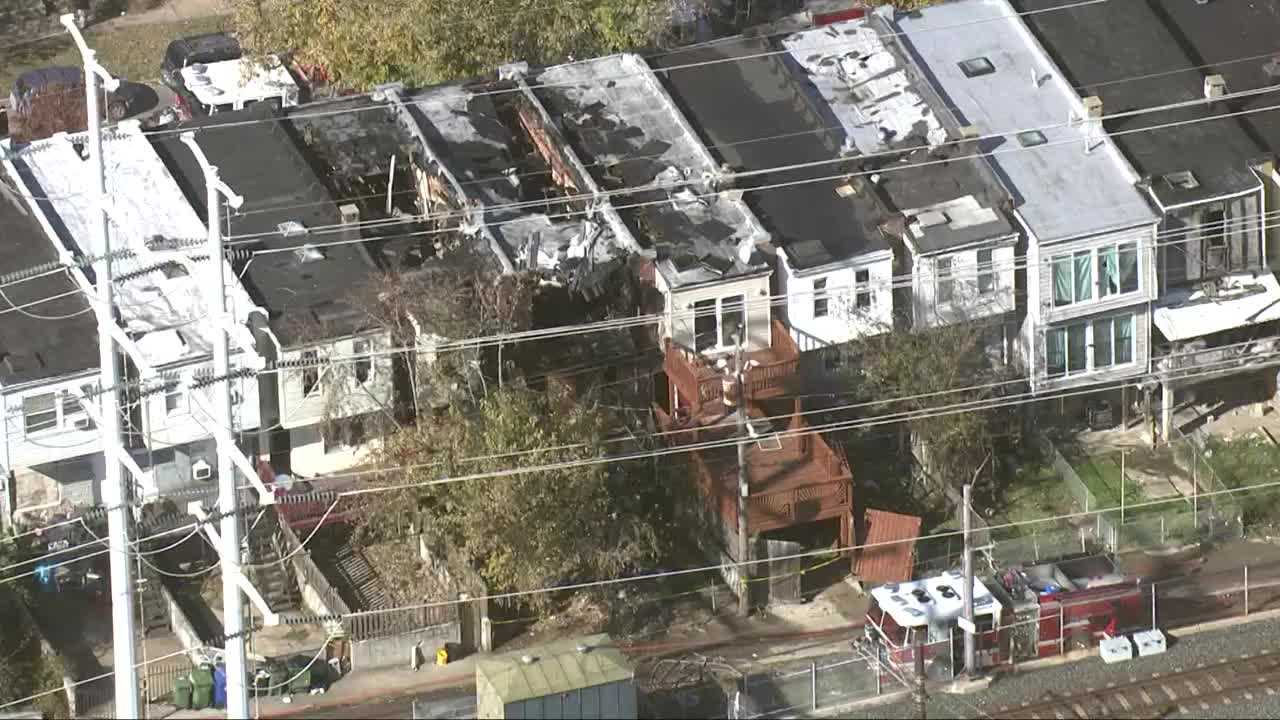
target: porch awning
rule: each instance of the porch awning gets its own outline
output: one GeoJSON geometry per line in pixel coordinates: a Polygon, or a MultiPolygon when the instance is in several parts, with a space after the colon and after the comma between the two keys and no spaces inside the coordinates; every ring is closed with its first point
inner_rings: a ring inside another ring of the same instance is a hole
{"type": "Polygon", "coordinates": [[[1227,276],[1219,280],[1208,293],[1204,286],[1180,292],[1176,291],[1161,299],[1153,314],[1153,322],[1168,341],[1175,342],[1280,319],[1280,285],[1271,271],[1227,276]]]}

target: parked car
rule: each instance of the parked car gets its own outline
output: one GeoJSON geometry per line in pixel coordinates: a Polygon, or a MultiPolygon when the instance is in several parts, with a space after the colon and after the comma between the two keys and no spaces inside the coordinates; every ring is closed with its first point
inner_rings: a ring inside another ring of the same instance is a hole
{"type": "MultiPolygon", "coordinates": [[[[48,67],[25,72],[17,77],[9,95],[8,110],[8,132],[17,142],[31,142],[46,138],[58,132],[81,132],[87,129],[87,113],[83,69],[74,67],[48,67]]],[[[106,120],[115,121],[128,115],[128,94],[107,92],[100,89],[100,108],[106,120]]]]}
{"type": "Polygon", "coordinates": [[[206,64],[240,59],[243,55],[243,51],[237,39],[228,33],[210,33],[176,39],[167,46],[161,66],[162,83],[177,91],[182,87],[181,82],[180,70],[194,64],[206,64]]]}
{"type": "Polygon", "coordinates": [[[178,39],[167,48],[161,69],[163,81],[177,94],[175,109],[180,120],[243,109],[259,102],[268,102],[280,108],[298,105],[300,97],[300,87],[284,62],[277,55],[268,55],[260,59],[247,57],[235,37],[223,32],[178,39]]]}

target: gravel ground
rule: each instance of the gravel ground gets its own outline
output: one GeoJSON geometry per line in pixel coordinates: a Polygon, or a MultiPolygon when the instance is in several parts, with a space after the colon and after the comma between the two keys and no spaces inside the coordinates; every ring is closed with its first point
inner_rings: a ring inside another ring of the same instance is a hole
{"type": "MultiPolygon", "coordinates": [[[[1005,706],[1040,700],[1048,693],[1068,694],[1090,688],[1142,679],[1158,672],[1166,673],[1188,668],[1200,663],[1212,664],[1241,654],[1274,651],[1280,632],[1280,619],[1245,624],[1223,630],[1171,639],[1171,648],[1162,656],[1137,659],[1126,664],[1109,666],[1094,658],[1055,667],[1000,677],[984,692],[965,695],[949,695],[931,693],[928,709],[929,718],[980,718],[1005,706]]],[[[1212,704],[1208,711],[1193,706],[1186,717],[1234,718],[1239,717],[1280,717],[1280,694],[1269,696],[1258,695],[1252,702],[1234,698],[1231,705],[1212,704]]],[[[914,703],[908,701],[840,712],[839,717],[856,718],[916,718],[914,703]]]]}

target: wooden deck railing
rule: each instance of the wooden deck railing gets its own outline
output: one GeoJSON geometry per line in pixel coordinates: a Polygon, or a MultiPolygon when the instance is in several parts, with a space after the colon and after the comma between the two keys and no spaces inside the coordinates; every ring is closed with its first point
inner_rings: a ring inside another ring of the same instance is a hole
{"type": "MultiPolygon", "coordinates": [[[[748,358],[758,364],[748,372],[744,382],[744,393],[750,398],[760,398],[785,391],[786,383],[799,371],[799,350],[786,327],[776,319],[771,321],[771,348],[766,351],[748,352],[748,358]]],[[[694,350],[680,346],[668,340],[663,367],[671,381],[685,397],[696,396],[695,405],[721,400],[724,392],[724,375],[707,361],[702,355],[694,350]]]]}

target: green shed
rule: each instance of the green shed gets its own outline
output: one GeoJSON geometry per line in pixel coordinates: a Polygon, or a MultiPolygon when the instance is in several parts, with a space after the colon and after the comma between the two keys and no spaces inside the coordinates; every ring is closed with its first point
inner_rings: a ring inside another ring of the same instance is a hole
{"type": "Polygon", "coordinates": [[[608,635],[600,635],[559,641],[523,651],[497,655],[479,660],[476,667],[477,717],[507,720],[521,720],[537,718],[593,719],[597,718],[634,720],[637,716],[637,702],[633,668],[608,635]]]}

